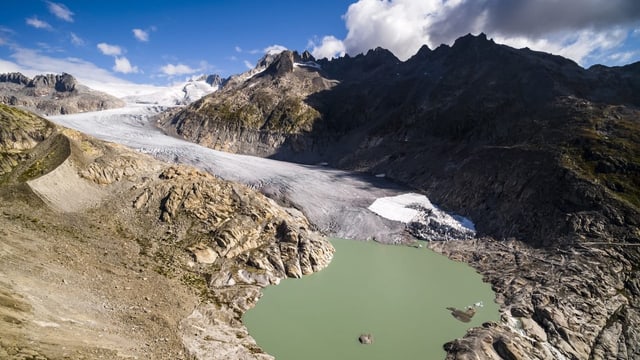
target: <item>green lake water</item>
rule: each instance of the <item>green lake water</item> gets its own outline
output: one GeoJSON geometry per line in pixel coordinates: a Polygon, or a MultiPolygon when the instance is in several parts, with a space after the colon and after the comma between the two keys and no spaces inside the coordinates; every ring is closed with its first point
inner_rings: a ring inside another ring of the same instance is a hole
{"type": "Polygon", "coordinates": [[[320,272],[298,279],[285,279],[279,285],[267,287],[257,305],[243,316],[243,321],[258,344],[268,353],[280,360],[349,359],[404,359],[444,359],[443,344],[464,335],[468,328],[478,326],[487,321],[497,321],[499,317],[492,290],[473,269],[462,263],[455,262],[424,248],[382,245],[376,243],[337,239],[331,239],[337,251],[330,265],[320,272]],[[483,304],[469,323],[464,323],[454,318],[447,307],[462,309],[482,300],[483,304]],[[371,333],[375,343],[368,345],[359,344],[358,337],[363,333],[371,333]]]}

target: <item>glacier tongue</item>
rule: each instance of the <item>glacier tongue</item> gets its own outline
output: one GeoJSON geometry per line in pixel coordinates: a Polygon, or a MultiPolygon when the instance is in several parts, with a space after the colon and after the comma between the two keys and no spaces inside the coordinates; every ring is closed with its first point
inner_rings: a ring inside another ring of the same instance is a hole
{"type": "Polygon", "coordinates": [[[221,152],[166,135],[155,127],[151,119],[165,107],[130,103],[127,107],[105,111],[58,116],[50,116],[49,119],[61,125],[70,127],[108,141],[117,142],[165,160],[192,165],[227,180],[238,181],[255,188],[276,200],[302,210],[317,229],[331,236],[362,240],[371,239],[387,243],[406,243],[412,241],[407,231],[417,237],[438,239],[453,238],[464,238],[461,234],[473,236],[473,229],[433,206],[424,195],[406,194],[408,190],[384,179],[319,166],[303,165],[221,152]],[[401,218],[390,220],[391,214],[403,214],[401,218]],[[373,211],[367,208],[372,204],[376,204],[373,211]],[[382,216],[375,213],[377,205],[382,216]]]}

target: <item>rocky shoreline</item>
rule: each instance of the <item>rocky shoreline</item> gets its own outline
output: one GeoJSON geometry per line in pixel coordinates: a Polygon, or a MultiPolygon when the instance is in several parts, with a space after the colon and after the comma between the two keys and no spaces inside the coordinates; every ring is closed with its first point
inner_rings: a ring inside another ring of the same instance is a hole
{"type": "Polygon", "coordinates": [[[612,243],[596,245],[579,245],[550,249],[536,249],[516,240],[497,241],[488,237],[464,241],[430,242],[430,248],[454,260],[466,262],[478,270],[493,287],[501,308],[501,321],[497,324],[489,323],[480,328],[471,329],[464,338],[453,341],[445,345],[449,359],[631,359],[640,357],[640,350],[636,345],[640,343],[639,272],[640,249],[636,246],[612,243]]]}

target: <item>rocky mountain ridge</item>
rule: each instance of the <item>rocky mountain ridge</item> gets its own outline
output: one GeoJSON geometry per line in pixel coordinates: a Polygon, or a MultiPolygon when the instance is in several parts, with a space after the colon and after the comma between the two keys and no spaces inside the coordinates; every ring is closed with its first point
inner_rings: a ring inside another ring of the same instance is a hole
{"type": "Polygon", "coordinates": [[[18,106],[41,114],[52,115],[102,110],[124,106],[124,102],[110,95],[90,89],[78,83],[72,75],[66,73],[56,74],[36,75],[32,80],[20,73],[6,73],[0,75],[0,103],[13,106],[18,106]]]}
{"type": "MultiPolygon", "coordinates": [[[[310,162],[326,161],[340,167],[386,174],[397,180],[425,190],[439,203],[487,225],[480,233],[500,237],[518,236],[538,243],[550,235],[557,238],[572,233],[570,221],[555,220],[548,232],[540,231],[539,221],[535,209],[515,209],[494,190],[459,186],[471,196],[487,195],[468,206],[470,199],[453,199],[434,184],[447,181],[460,182],[458,166],[469,164],[470,156],[497,159],[489,162],[504,169],[514,168],[523,156],[542,163],[553,163],[542,177],[564,177],[563,170],[575,173],[578,178],[590,171],[590,162],[582,144],[589,141],[589,131],[605,122],[610,129],[624,123],[633,129],[636,107],[640,100],[632,95],[640,82],[633,65],[619,68],[596,67],[586,70],[569,60],[553,55],[499,45],[482,35],[475,37],[470,35],[459,39],[452,47],[444,45],[433,51],[425,46],[413,57],[403,63],[385,49],[376,49],[354,57],[314,61],[317,67],[294,66],[301,55],[286,51],[268,60],[259,73],[236,84],[229,82],[220,92],[204,98],[176,114],[160,121],[161,127],[195,142],[218,149],[283,159],[310,162]],[[607,116],[626,117],[622,122],[607,121],[607,116]],[[506,228],[501,224],[505,222],[523,225],[506,228]],[[570,170],[562,161],[575,164],[576,168],[570,170]]],[[[632,175],[618,184],[628,192],[618,191],[615,197],[626,198],[639,207],[632,175]]],[[[613,160],[630,164],[639,148],[631,144],[625,159],[613,160]]],[[[616,185],[610,181],[607,191],[616,192],[616,185]]],[[[637,173],[632,164],[621,171],[637,173]]],[[[559,186],[576,187],[561,180],[559,186]]],[[[476,174],[475,178],[484,178],[490,174],[476,174]]],[[[561,205],[567,209],[578,204],[561,205]]],[[[562,212],[553,218],[564,218],[562,212]]],[[[496,168],[496,175],[505,171],[496,168]]]]}
{"type": "Polygon", "coordinates": [[[637,325],[640,319],[640,304],[637,292],[640,231],[640,173],[637,165],[640,161],[640,75],[638,63],[620,67],[596,66],[586,69],[563,57],[496,44],[482,35],[466,35],[450,46],[443,45],[433,50],[425,46],[409,60],[402,62],[385,49],[375,49],[357,56],[328,60],[307,59],[314,66],[298,66],[300,55],[290,51],[265,60],[265,64],[181,111],[159,120],[160,127],[193,141],[216,149],[311,163],[326,162],[338,167],[381,174],[425,192],[437,205],[473,219],[480,239],[429,244],[436,250],[475,266],[495,288],[503,313],[502,322],[471,331],[465,339],[447,345],[448,358],[543,359],[635,358],[639,356],[637,325]]]}
{"type": "Polygon", "coordinates": [[[259,299],[261,288],[287,277],[297,277],[323,269],[333,257],[333,246],[312,230],[306,219],[297,210],[279,207],[275,202],[244,186],[224,181],[189,167],[166,164],[114,144],[105,143],[71,130],[59,127],[38,116],[0,104],[0,324],[0,358],[84,358],[259,359],[273,359],[257,346],[240,321],[241,315],[259,299]]]}

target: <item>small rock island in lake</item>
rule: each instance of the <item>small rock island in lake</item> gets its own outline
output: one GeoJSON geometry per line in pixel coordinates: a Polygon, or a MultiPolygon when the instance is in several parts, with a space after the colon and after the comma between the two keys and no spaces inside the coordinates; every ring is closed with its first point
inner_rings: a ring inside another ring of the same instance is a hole
{"type": "Polygon", "coordinates": [[[359,336],[359,339],[358,339],[361,344],[372,344],[373,342],[373,336],[370,334],[363,334],[359,336]]]}

